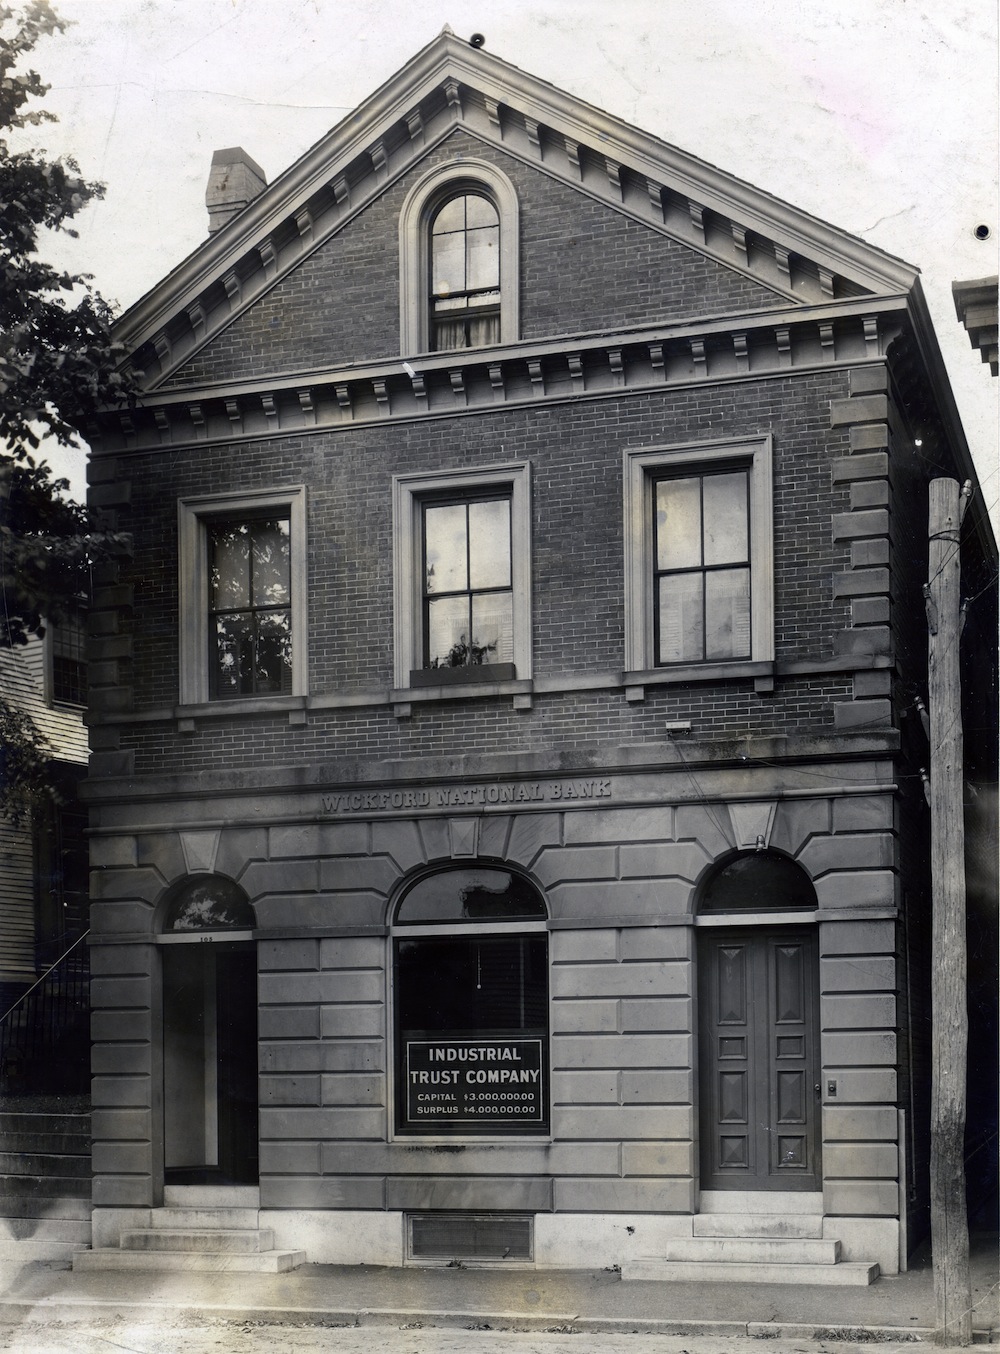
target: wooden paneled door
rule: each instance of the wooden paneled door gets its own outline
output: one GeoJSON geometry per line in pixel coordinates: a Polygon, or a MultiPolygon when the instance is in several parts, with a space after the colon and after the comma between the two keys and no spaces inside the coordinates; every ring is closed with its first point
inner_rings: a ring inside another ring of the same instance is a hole
{"type": "Polygon", "coordinates": [[[699,980],[701,1187],[705,1189],[776,1190],[821,1190],[820,1137],[818,970],[815,931],[798,929],[703,929],[699,936],[699,980]]]}

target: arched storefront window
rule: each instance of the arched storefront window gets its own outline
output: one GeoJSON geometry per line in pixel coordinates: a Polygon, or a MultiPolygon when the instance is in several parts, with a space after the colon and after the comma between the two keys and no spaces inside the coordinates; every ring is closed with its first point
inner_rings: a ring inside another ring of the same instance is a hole
{"type": "Polygon", "coordinates": [[[773,851],[767,850],[741,853],[731,857],[716,868],[700,887],[698,914],[768,913],[786,911],[811,911],[817,908],[816,893],[809,876],[790,858],[773,851]]]}
{"type": "Polygon", "coordinates": [[[393,931],[393,991],[396,1056],[396,1128],[399,1133],[450,1134],[536,1134],[548,1132],[548,961],[545,905],[535,888],[519,874],[496,865],[449,868],[420,878],[405,891],[396,909],[393,931]]]}
{"type": "Polygon", "coordinates": [[[252,908],[245,892],[239,885],[225,876],[204,874],[187,877],[173,888],[165,903],[161,931],[166,934],[205,931],[251,931],[256,924],[252,908]]]}

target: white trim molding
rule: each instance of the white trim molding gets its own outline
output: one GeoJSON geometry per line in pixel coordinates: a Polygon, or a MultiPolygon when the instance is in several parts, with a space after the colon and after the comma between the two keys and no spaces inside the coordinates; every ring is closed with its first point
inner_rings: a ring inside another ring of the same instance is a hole
{"type": "MultiPolygon", "coordinates": [[[[220,518],[233,518],[272,509],[288,513],[290,521],[292,643],[292,696],[305,696],[308,692],[306,525],[306,489],[304,484],[285,488],[252,490],[237,494],[219,493],[178,500],[178,550],[179,702],[183,706],[209,702],[208,648],[208,558],[205,522],[220,518]]],[[[264,695],[251,698],[255,707],[267,708],[276,697],[264,695]]]]}
{"type": "Polygon", "coordinates": [[[648,672],[656,667],[653,638],[653,595],[652,486],[657,474],[691,469],[700,471],[729,464],[744,465],[750,469],[751,661],[771,662],[774,656],[773,479],[773,447],[771,435],[624,450],[624,503],[625,671],[648,672]]]}

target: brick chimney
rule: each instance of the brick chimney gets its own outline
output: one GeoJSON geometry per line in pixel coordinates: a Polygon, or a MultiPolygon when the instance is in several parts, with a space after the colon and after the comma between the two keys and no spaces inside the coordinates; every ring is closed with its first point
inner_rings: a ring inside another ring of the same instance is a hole
{"type": "Polygon", "coordinates": [[[240,146],[214,151],[205,199],[209,215],[209,233],[215,233],[263,191],[267,183],[265,172],[240,146]]]}

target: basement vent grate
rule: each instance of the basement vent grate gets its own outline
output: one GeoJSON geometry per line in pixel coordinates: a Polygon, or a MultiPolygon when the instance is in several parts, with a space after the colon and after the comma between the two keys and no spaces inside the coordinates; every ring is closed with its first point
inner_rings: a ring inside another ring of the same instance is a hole
{"type": "Polygon", "coordinates": [[[408,1258],[434,1260],[533,1260],[533,1221],[531,1217],[496,1214],[442,1214],[409,1215],[408,1222],[408,1258]]]}

